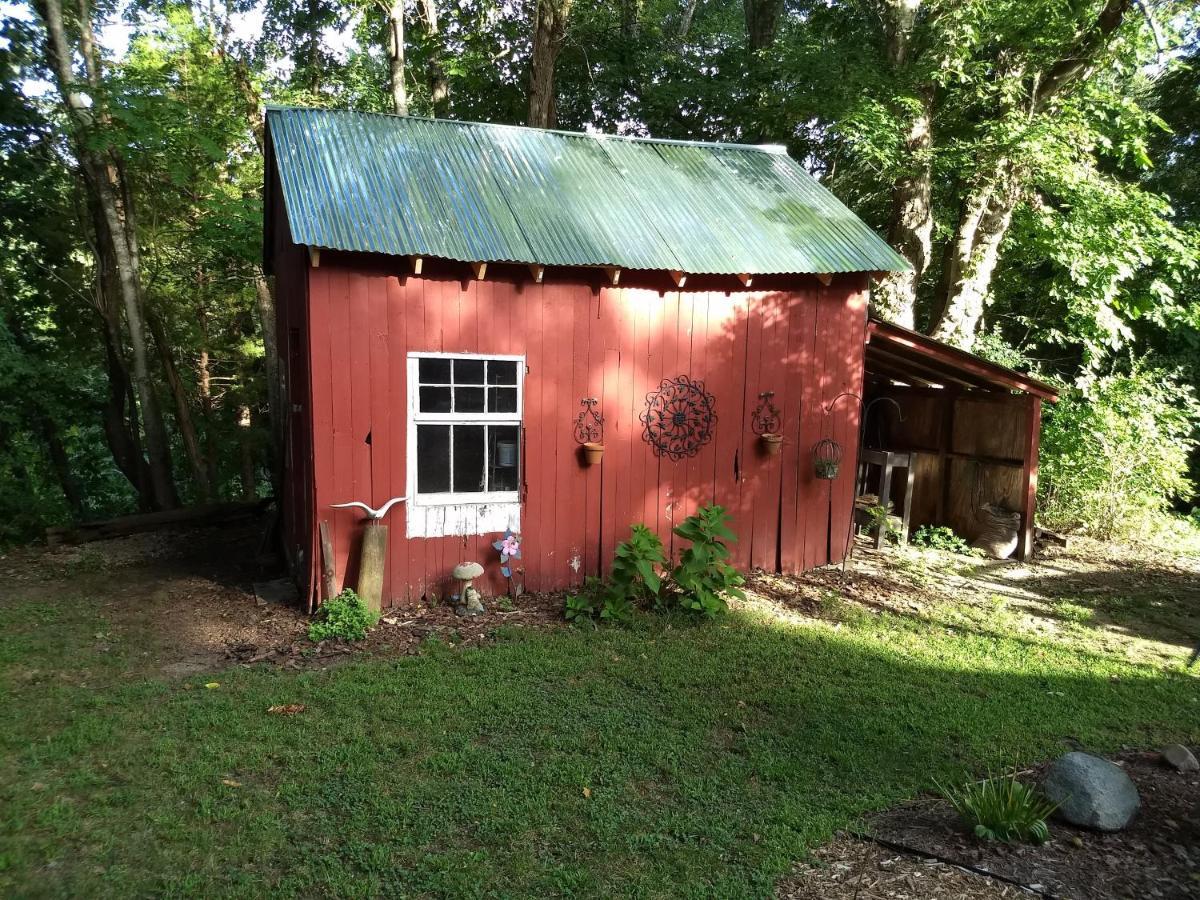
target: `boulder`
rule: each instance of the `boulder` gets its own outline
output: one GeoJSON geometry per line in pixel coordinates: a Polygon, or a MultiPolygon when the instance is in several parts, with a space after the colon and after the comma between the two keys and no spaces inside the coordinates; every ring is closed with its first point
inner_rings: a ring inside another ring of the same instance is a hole
{"type": "Polygon", "coordinates": [[[1180,744],[1169,744],[1160,751],[1163,761],[1180,773],[1188,773],[1200,771],[1200,763],[1192,752],[1186,747],[1180,744]]]}
{"type": "Polygon", "coordinates": [[[1140,800],[1136,787],[1126,773],[1118,766],[1107,760],[1082,752],[1069,752],[1053,763],[1042,784],[1042,792],[1051,801],[1058,804],[1058,815],[1070,824],[1102,831],[1117,831],[1127,826],[1140,807],[1140,800]]]}

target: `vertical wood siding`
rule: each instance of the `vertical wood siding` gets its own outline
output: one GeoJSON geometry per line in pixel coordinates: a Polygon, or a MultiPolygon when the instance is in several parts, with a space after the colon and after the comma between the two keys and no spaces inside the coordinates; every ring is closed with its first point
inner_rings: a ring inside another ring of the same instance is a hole
{"type": "MultiPolygon", "coordinates": [[[[354,583],[362,519],[358,511],[330,509],[331,504],[359,499],[376,506],[405,492],[407,456],[407,354],[420,351],[526,355],[522,529],[526,585],[531,591],[577,586],[587,574],[601,574],[632,523],[645,522],[672,546],[671,527],[705,503],[719,502],[730,511],[739,541],[732,547],[737,565],[795,572],[842,558],[851,508],[865,334],[866,277],[838,276],[828,288],[809,278],[791,278],[788,289],[767,291],[675,290],[565,283],[404,276],[388,261],[343,263],[336,258],[307,271],[313,468],[316,512],[294,526],[313,533],[322,518],[332,524],[338,585],[354,583]],[[657,457],[643,440],[639,414],[662,379],[683,374],[702,380],[715,398],[717,422],[713,439],[696,456],[677,461],[657,457]],[[601,466],[584,467],[572,431],[582,398],[596,397],[605,420],[605,456],[601,466]],[[751,415],[763,391],[774,391],[786,435],[781,455],[766,457],[751,429],[751,415]],[[813,478],[812,446],[824,436],[839,440],[845,452],[842,476],[831,485],[813,478]]],[[[398,606],[450,592],[449,571],[458,562],[471,558],[484,563],[488,592],[504,591],[492,534],[424,539],[404,537],[404,505],[389,514],[390,538],[384,601],[398,606]]]]}

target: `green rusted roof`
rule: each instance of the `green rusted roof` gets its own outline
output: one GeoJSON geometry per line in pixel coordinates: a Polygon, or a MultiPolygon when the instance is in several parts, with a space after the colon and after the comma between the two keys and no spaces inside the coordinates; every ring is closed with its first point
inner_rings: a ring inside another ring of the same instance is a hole
{"type": "Polygon", "coordinates": [[[267,120],[293,241],[311,247],[475,261],[554,265],[597,265],[703,274],[774,274],[896,270],[907,267],[903,259],[780,148],[611,137],[485,124],[316,109],[270,108],[267,120]]]}

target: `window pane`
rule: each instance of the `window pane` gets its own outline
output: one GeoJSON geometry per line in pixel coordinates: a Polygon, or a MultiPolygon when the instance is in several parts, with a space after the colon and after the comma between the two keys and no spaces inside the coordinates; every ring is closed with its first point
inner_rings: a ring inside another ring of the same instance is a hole
{"type": "Polygon", "coordinates": [[[454,462],[453,467],[453,491],[458,492],[480,492],[484,490],[484,425],[454,425],[453,430],[454,462]]]}
{"type": "Polygon", "coordinates": [[[460,413],[465,412],[484,412],[484,387],[455,387],[455,411],[460,413]]]}
{"type": "Polygon", "coordinates": [[[427,413],[447,413],[451,411],[451,387],[429,387],[423,386],[419,388],[420,404],[420,411],[427,413]]]}
{"type": "Polygon", "coordinates": [[[493,387],[488,389],[488,412],[499,413],[511,413],[517,411],[517,388],[497,388],[493,387]]]}
{"type": "Polygon", "coordinates": [[[489,491],[518,491],[519,471],[519,426],[492,426],[488,428],[489,446],[489,491]]]}
{"type": "Polygon", "coordinates": [[[484,359],[454,359],[454,383],[459,384],[484,384],[484,359]]]}
{"type": "Polygon", "coordinates": [[[419,383],[432,383],[449,384],[451,380],[451,361],[447,359],[420,358],[418,363],[419,367],[419,383]]]}
{"type": "Polygon", "coordinates": [[[450,462],[449,458],[450,438],[450,425],[420,425],[417,429],[417,489],[419,493],[429,493],[446,492],[450,490],[450,462]]]}
{"type": "Polygon", "coordinates": [[[489,360],[488,365],[488,384],[497,384],[515,385],[517,381],[517,361],[505,361],[489,360]]]}

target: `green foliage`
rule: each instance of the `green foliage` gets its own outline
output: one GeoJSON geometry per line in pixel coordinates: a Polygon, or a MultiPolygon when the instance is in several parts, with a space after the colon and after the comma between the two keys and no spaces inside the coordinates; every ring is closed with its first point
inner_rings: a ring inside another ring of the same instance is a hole
{"type": "Polygon", "coordinates": [[[865,511],[870,520],[870,529],[876,532],[883,531],[885,541],[894,545],[899,543],[900,532],[894,525],[892,521],[892,506],[890,502],[886,506],[877,504],[866,508],[865,511]]]}
{"type": "Polygon", "coordinates": [[[675,534],[691,542],[691,546],[681,552],[679,564],[671,572],[671,593],[680,608],[710,618],[727,610],[726,598],[731,596],[745,599],[740,587],[745,581],[728,561],[730,554],[724,541],[735,541],[736,537],[726,524],[730,517],[720,505],[709,505],[701,508],[673,529],[675,534]]]}
{"type": "Polygon", "coordinates": [[[913,534],[910,541],[913,545],[919,547],[972,556],[978,556],[982,555],[980,551],[970,546],[967,541],[958,535],[950,527],[924,525],[917,529],[913,534]]]}
{"type": "Polygon", "coordinates": [[[636,608],[658,607],[663,589],[661,570],[667,561],[661,541],[658,536],[644,525],[636,524],[631,527],[631,538],[616,548],[614,561],[610,575],[606,581],[593,577],[588,578],[581,594],[568,596],[566,603],[566,618],[571,621],[593,619],[620,624],[630,621],[636,608]]]}
{"type": "Polygon", "coordinates": [[[1058,403],[1048,406],[1042,432],[1039,489],[1039,519],[1051,529],[1079,529],[1104,539],[1134,539],[1152,533],[1175,497],[1188,497],[1195,488],[1187,476],[1189,450],[1196,445],[1195,423],[1200,415],[1200,407],[1192,390],[1169,373],[1152,369],[1135,369],[1132,374],[1103,376],[1094,380],[1084,389],[1067,389],[1058,403]]]}
{"type": "Polygon", "coordinates": [[[701,508],[673,529],[675,534],[691,542],[691,546],[681,552],[678,564],[664,574],[668,561],[658,536],[643,525],[633,525],[630,540],[618,546],[610,576],[606,581],[589,576],[581,593],[567,596],[565,607],[566,619],[576,622],[597,620],[621,624],[629,622],[637,609],[669,610],[676,609],[688,614],[711,618],[727,610],[727,597],[745,597],[740,588],[745,579],[728,563],[729,553],[724,541],[737,539],[727,525],[728,515],[722,507],[714,505],[701,508]]]}
{"type": "Polygon", "coordinates": [[[1049,837],[1047,821],[1057,807],[1028,786],[1018,781],[1015,772],[1007,775],[989,777],[983,780],[969,783],[960,788],[947,788],[939,785],[939,790],[977,837],[987,841],[1044,843],[1049,837]]]}
{"type": "Polygon", "coordinates": [[[356,641],[365,639],[369,630],[377,624],[380,615],[369,609],[353,590],[347,588],[320,607],[313,622],[309,626],[308,634],[310,641],[317,642],[336,638],[346,641],[356,641]]]}

